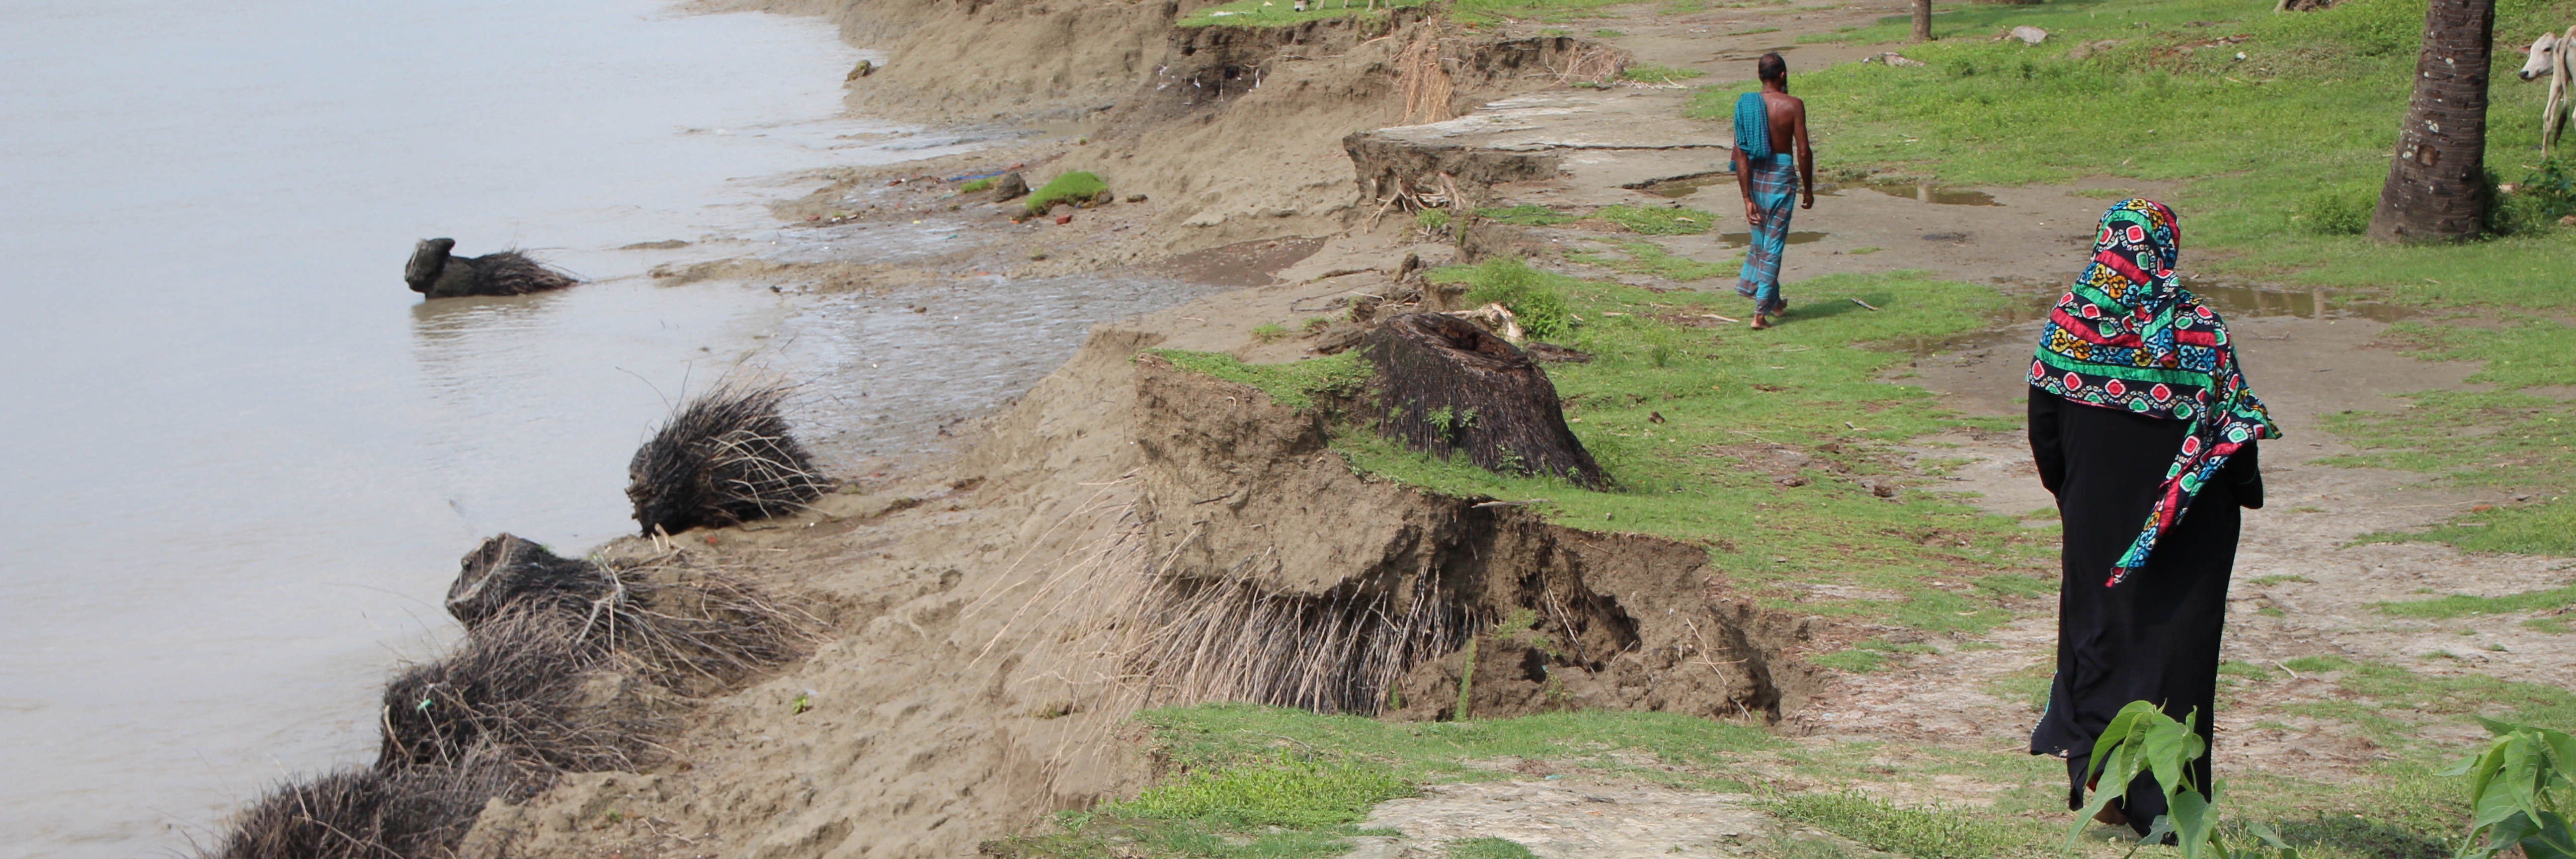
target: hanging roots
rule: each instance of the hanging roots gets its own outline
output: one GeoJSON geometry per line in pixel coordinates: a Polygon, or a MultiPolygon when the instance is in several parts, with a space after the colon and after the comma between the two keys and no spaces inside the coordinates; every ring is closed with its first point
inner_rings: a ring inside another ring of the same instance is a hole
{"type": "Polygon", "coordinates": [[[1386,704],[1388,692],[1415,665],[1458,650],[1472,629],[1467,610],[1444,597],[1435,579],[1417,578],[1402,592],[1346,584],[1314,597],[1280,595],[1246,579],[1157,576],[1146,592],[1139,628],[1146,639],[1129,657],[1130,672],[1144,676],[1152,698],[1178,702],[1222,700],[1245,701],[1331,713],[1375,714],[1386,704]]]}
{"type": "Polygon", "coordinates": [[[346,770],[278,787],[243,811],[234,821],[232,830],[213,851],[199,853],[208,859],[425,859],[450,855],[492,796],[532,796],[532,781],[507,764],[479,758],[458,766],[346,770]]]}
{"type": "Polygon", "coordinates": [[[1398,94],[1402,101],[1402,121],[1428,123],[1444,121],[1457,116],[1454,106],[1455,82],[1446,64],[1452,61],[1445,56],[1442,34],[1446,22],[1435,20],[1426,22],[1415,30],[1414,37],[1398,55],[1394,63],[1398,94]]]}
{"type": "Polygon", "coordinates": [[[786,392],[784,387],[721,385],[676,412],[635,455],[631,462],[628,493],[643,534],[676,533],[698,526],[724,526],[793,512],[831,487],[831,481],[817,473],[810,456],[791,434],[779,408],[786,392]]]}
{"type": "Polygon", "coordinates": [[[611,683],[616,678],[592,674],[606,665],[605,653],[582,645],[579,620],[539,608],[510,609],[484,619],[453,654],[399,673],[385,689],[381,718],[383,734],[378,769],[457,765],[486,754],[550,770],[590,771],[635,769],[649,759],[645,737],[660,727],[648,714],[619,712],[615,702],[593,700],[590,687],[594,679],[611,683]]]}
{"type": "Polygon", "coordinates": [[[807,612],[772,599],[761,588],[721,571],[688,567],[677,552],[627,565],[563,558],[530,541],[506,533],[490,538],[462,559],[460,575],[449,591],[448,610],[476,635],[492,618],[508,610],[548,613],[566,621],[569,641],[589,661],[615,654],[621,670],[631,670],[662,686],[696,690],[725,687],[761,670],[803,656],[822,623],[807,612]]]}

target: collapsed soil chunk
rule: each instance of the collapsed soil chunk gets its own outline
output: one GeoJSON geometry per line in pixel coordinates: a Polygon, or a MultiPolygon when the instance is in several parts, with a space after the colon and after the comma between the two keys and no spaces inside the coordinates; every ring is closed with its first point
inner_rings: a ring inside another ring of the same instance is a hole
{"type": "Polygon", "coordinates": [[[346,770],[280,786],[244,810],[234,821],[232,830],[214,850],[197,854],[205,859],[419,859],[452,855],[491,797],[523,797],[534,792],[521,774],[502,764],[476,760],[465,766],[346,770]]]}
{"type": "Polygon", "coordinates": [[[545,601],[550,608],[578,615],[586,611],[611,584],[590,561],[558,557],[539,544],[505,533],[489,538],[462,559],[460,573],[447,592],[446,610],[470,631],[511,606],[533,600],[545,601]]]}
{"type": "Polygon", "coordinates": [[[722,385],[681,408],[635,455],[630,464],[629,496],[642,534],[675,533],[702,526],[725,526],[794,512],[832,486],[830,480],[818,474],[810,456],[792,434],[779,409],[787,390],[783,387],[722,385]]]}
{"type": "Polygon", "coordinates": [[[472,296],[513,296],[561,288],[580,282],[569,274],[543,264],[519,251],[505,251],[472,258],[454,257],[451,252],[456,243],[451,237],[420,240],[405,268],[404,279],[411,290],[432,298],[472,296]]]}
{"type": "Polygon", "coordinates": [[[1566,425],[1556,391],[1546,374],[1526,353],[1473,322],[1440,314],[1417,313],[1393,317],[1372,334],[1361,351],[1376,373],[1370,384],[1380,433],[1403,442],[1409,448],[1443,457],[1462,452],[1476,465],[1501,474],[1560,476],[1584,488],[1603,490],[1609,483],[1596,462],[1566,425]]]}

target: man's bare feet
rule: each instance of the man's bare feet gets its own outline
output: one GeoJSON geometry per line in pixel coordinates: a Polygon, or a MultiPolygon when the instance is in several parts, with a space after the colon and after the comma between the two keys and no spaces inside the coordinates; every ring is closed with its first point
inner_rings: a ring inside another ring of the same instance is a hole
{"type": "Polygon", "coordinates": [[[1748,327],[1754,330],[1761,330],[1773,327],[1773,324],[1767,315],[1761,314],[1756,314],[1748,327]]]}
{"type": "Polygon", "coordinates": [[[2117,827],[2129,825],[2128,819],[2122,811],[2115,807],[2106,806],[2095,814],[2093,819],[2097,822],[2108,826],[2117,827]]]}

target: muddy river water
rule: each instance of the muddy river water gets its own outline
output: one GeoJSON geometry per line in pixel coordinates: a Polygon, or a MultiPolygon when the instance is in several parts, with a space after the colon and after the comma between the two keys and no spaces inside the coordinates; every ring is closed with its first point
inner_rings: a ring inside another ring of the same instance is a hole
{"type": "Polygon", "coordinates": [[[369,760],[380,679],[404,659],[431,656],[453,632],[438,604],[461,552],[503,529],[573,552],[628,531],[623,464],[668,401],[741,365],[800,382],[796,417],[836,467],[901,457],[930,445],[939,427],[1016,394],[1071,352],[1086,325],[1179,301],[1194,290],[1168,282],[979,279],[911,294],[807,298],[718,281],[659,287],[641,274],[653,265],[731,253],[891,253],[956,232],[935,224],[874,234],[875,247],[770,226],[759,202],[803,191],[795,172],[829,164],[887,163],[975,144],[841,115],[840,74],[861,56],[819,21],[747,14],[688,17],[655,0],[148,3],[135,0],[0,0],[0,537],[0,855],[35,857],[166,855],[211,841],[221,817],[283,776],[369,760]],[[414,239],[456,236],[464,253],[524,246],[594,282],[549,296],[422,303],[397,277],[414,239]],[[676,250],[619,249],[670,238],[692,243],[676,250]]]}

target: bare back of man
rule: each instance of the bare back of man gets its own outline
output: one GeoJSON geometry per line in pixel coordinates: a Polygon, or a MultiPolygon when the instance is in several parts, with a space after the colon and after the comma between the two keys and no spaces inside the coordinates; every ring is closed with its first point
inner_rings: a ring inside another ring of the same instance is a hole
{"type": "MultiPolygon", "coordinates": [[[[1794,152],[1800,178],[1800,209],[1813,209],[1813,159],[1808,131],[1806,110],[1802,100],[1766,81],[1762,95],[1768,118],[1772,150],[1776,152],[1794,152]]],[[[1748,197],[1748,222],[1758,225],[1761,221],[1761,214],[1748,197]]],[[[1786,87],[1783,80],[1778,87],[1786,87]]]]}

